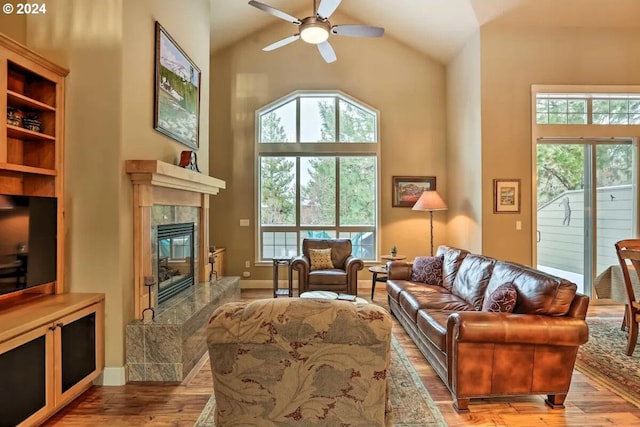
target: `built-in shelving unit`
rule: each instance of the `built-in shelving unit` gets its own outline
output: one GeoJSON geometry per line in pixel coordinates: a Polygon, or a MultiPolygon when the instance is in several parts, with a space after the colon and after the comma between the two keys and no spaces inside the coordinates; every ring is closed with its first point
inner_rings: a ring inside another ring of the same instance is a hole
{"type": "Polygon", "coordinates": [[[45,196],[58,199],[56,217],[56,260],[55,281],[37,286],[22,288],[0,295],[0,425],[30,426],[39,424],[87,389],[104,368],[104,293],[70,293],[65,290],[64,274],[65,256],[65,236],[63,187],[64,169],[64,87],[67,70],[52,63],[31,50],[0,34],[0,195],[45,196]]]}

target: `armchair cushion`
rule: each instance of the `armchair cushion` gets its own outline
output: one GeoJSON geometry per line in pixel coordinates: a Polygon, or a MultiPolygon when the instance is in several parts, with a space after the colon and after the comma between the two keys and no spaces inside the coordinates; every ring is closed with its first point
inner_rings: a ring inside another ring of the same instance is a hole
{"type": "Polygon", "coordinates": [[[332,251],[331,247],[324,249],[309,249],[310,268],[312,271],[317,270],[333,269],[334,267],[331,257],[332,251]]]}

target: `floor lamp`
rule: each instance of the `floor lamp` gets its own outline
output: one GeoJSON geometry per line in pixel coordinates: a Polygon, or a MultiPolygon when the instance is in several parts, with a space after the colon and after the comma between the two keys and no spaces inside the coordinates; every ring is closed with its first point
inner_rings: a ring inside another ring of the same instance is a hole
{"type": "Polygon", "coordinates": [[[434,254],[433,233],[433,211],[440,210],[446,210],[448,209],[446,204],[436,190],[431,191],[424,191],[420,197],[412,208],[412,210],[423,211],[429,211],[430,217],[430,234],[431,252],[431,256],[435,255],[434,254]]]}

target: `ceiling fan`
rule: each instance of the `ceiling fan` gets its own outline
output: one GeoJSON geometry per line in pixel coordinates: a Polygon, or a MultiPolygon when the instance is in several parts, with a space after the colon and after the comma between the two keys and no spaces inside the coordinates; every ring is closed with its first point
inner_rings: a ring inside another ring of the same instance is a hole
{"type": "Polygon", "coordinates": [[[308,43],[317,45],[319,51],[324,60],[328,63],[334,62],[337,58],[334,50],[328,40],[330,34],[343,36],[364,37],[382,37],[385,28],[365,25],[331,25],[329,18],[335,11],[342,0],[322,0],[316,10],[316,0],[313,0],[313,15],[300,20],[285,12],[254,0],[250,0],[248,4],[269,14],[299,26],[299,32],[295,34],[264,47],[262,51],[271,51],[301,39],[308,43]]]}

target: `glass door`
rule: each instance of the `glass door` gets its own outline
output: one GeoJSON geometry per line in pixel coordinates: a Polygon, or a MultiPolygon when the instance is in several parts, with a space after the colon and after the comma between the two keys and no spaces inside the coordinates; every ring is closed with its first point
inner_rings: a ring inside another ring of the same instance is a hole
{"type": "Polygon", "coordinates": [[[635,236],[637,219],[637,200],[634,183],[635,153],[631,140],[553,140],[545,139],[537,142],[537,163],[537,268],[573,281],[578,285],[578,291],[590,296],[601,287],[611,286],[611,277],[618,263],[615,252],[614,243],[619,240],[635,236]]]}

